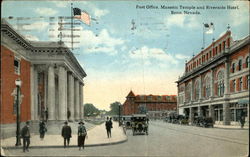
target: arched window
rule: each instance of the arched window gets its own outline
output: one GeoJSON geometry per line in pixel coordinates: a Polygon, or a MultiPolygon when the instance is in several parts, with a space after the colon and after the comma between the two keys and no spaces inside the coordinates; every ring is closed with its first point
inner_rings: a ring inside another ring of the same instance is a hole
{"type": "Polygon", "coordinates": [[[239,71],[242,69],[242,60],[240,59],[238,63],[238,64],[239,69],[238,67],[239,71]]]}
{"type": "Polygon", "coordinates": [[[205,80],[205,98],[209,98],[210,96],[210,79],[208,76],[205,80]]]}
{"type": "Polygon", "coordinates": [[[236,72],[235,71],[235,63],[233,63],[232,66],[232,73],[236,72]]]}
{"type": "Polygon", "coordinates": [[[218,74],[218,75],[217,79],[218,77],[217,83],[218,83],[217,87],[218,91],[218,96],[223,96],[224,94],[224,74],[221,70],[218,74]]]}
{"type": "Polygon", "coordinates": [[[249,55],[246,59],[246,68],[249,68],[250,66],[250,62],[249,55]]]}
{"type": "Polygon", "coordinates": [[[188,102],[190,102],[191,98],[191,84],[188,84],[186,87],[185,94],[187,103],[188,102]]]}
{"type": "Polygon", "coordinates": [[[197,81],[195,85],[195,100],[198,100],[199,98],[200,88],[199,81],[197,81]]]}

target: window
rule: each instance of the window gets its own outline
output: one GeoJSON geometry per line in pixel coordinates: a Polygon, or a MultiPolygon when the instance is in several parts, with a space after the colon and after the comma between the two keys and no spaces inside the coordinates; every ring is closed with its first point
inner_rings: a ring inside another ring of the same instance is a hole
{"type": "Polygon", "coordinates": [[[246,59],[246,68],[249,68],[250,66],[250,62],[249,55],[246,59]]]}
{"type": "Polygon", "coordinates": [[[226,41],[223,41],[223,52],[225,49],[226,45],[226,41]]]}
{"type": "Polygon", "coordinates": [[[239,71],[241,71],[242,67],[242,62],[240,58],[238,65],[239,65],[239,71]]]}
{"type": "Polygon", "coordinates": [[[212,52],[210,50],[209,53],[210,59],[212,56],[212,52]]]}
{"type": "Polygon", "coordinates": [[[198,100],[199,98],[200,87],[198,86],[200,86],[198,80],[195,85],[195,100],[198,100]]]}
{"type": "Polygon", "coordinates": [[[14,66],[15,70],[14,68],[15,74],[18,74],[19,76],[20,72],[20,59],[19,61],[16,57],[14,60],[14,66]]]}
{"type": "Polygon", "coordinates": [[[151,101],[152,100],[152,96],[148,96],[148,100],[151,101]]]}
{"type": "Polygon", "coordinates": [[[221,44],[219,44],[219,52],[221,52],[221,44]]]}
{"type": "Polygon", "coordinates": [[[239,91],[243,90],[242,89],[243,81],[242,83],[242,78],[243,77],[239,78],[239,91]]]}
{"type": "Polygon", "coordinates": [[[158,96],[158,100],[162,100],[162,97],[160,96],[158,96]]]}
{"type": "Polygon", "coordinates": [[[236,86],[236,80],[233,80],[232,83],[232,92],[235,92],[236,86]]]}
{"type": "Polygon", "coordinates": [[[188,84],[185,91],[186,96],[186,100],[188,103],[191,99],[191,84],[188,84]]]}
{"type": "Polygon", "coordinates": [[[221,70],[218,74],[218,87],[217,85],[218,91],[218,96],[222,97],[224,94],[224,74],[221,70]]]}
{"type": "Polygon", "coordinates": [[[233,63],[232,66],[232,73],[236,72],[235,71],[235,63],[233,63]]]}
{"type": "Polygon", "coordinates": [[[238,63],[239,69],[238,67],[239,71],[242,69],[242,60],[240,59],[238,63]]]}
{"type": "Polygon", "coordinates": [[[170,96],[166,96],[166,100],[169,101],[170,101],[170,96]]]}
{"type": "Polygon", "coordinates": [[[205,98],[209,98],[210,94],[210,79],[208,76],[205,80],[205,98]]]}

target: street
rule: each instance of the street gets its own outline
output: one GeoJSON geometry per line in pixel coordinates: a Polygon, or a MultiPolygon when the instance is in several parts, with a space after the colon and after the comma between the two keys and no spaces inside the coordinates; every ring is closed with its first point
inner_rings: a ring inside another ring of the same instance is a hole
{"type": "Polygon", "coordinates": [[[64,149],[65,148],[33,148],[29,150],[31,152],[23,153],[21,149],[13,149],[5,150],[5,155],[28,156],[37,156],[35,155],[44,156],[216,156],[220,157],[239,156],[247,156],[248,152],[248,147],[249,143],[248,138],[248,130],[234,129],[208,128],[203,128],[192,126],[186,126],[171,124],[161,121],[150,121],[149,128],[149,135],[139,135],[133,136],[131,130],[127,130],[128,141],[124,143],[113,145],[102,146],[92,147],[87,147],[83,150],[79,151],[77,147],[64,149]]]}

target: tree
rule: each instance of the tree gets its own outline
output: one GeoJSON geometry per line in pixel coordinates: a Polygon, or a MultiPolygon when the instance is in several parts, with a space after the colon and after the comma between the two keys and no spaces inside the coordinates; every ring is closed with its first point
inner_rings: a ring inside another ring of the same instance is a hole
{"type": "Polygon", "coordinates": [[[119,113],[119,107],[120,105],[120,110],[122,114],[122,107],[120,102],[115,102],[111,104],[110,103],[110,108],[111,110],[109,112],[110,115],[118,115],[119,113]]]}
{"type": "Polygon", "coordinates": [[[85,116],[89,116],[98,115],[100,112],[93,104],[89,103],[85,104],[84,105],[84,114],[85,116]]]}
{"type": "Polygon", "coordinates": [[[146,114],[147,113],[147,109],[146,105],[140,105],[139,104],[138,109],[139,114],[146,114]]]}

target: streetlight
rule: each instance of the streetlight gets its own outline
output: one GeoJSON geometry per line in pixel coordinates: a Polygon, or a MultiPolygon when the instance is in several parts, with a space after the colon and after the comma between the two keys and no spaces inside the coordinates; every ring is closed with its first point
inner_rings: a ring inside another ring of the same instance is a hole
{"type": "Polygon", "coordinates": [[[121,126],[121,104],[119,102],[118,106],[119,108],[119,126],[121,126]]]}
{"type": "Polygon", "coordinates": [[[23,82],[19,79],[17,79],[15,82],[16,87],[17,91],[16,93],[17,97],[16,102],[16,129],[17,127],[16,134],[16,142],[15,146],[17,146],[21,145],[20,136],[20,122],[19,107],[19,102],[20,104],[19,99],[20,88],[22,83],[23,82]]]}

